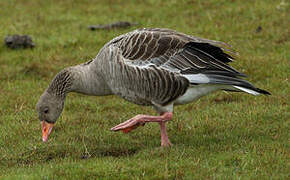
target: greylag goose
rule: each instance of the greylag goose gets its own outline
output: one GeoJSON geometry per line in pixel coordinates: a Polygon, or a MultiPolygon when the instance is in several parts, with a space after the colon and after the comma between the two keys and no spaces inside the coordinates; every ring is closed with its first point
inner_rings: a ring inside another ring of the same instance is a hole
{"type": "Polygon", "coordinates": [[[41,96],[36,106],[42,126],[43,141],[46,142],[56,121],[62,112],[67,93],[72,92],[82,93],[87,95],[100,96],[115,94],[131,102],[141,105],[153,106],[159,114],[158,116],[144,115],[138,115],[112,128],[112,131],[122,131],[127,133],[141,125],[150,122],[157,122],[160,124],[161,138],[161,146],[167,146],[171,145],[166,130],[166,122],[171,120],[173,116],[173,109],[174,105],[186,104],[212,92],[219,90],[245,92],[253,95],[266,94],[270,94],[269,92],[255,87],[247,81],[240,78],[246,76],[233,68],[227,64],[232,61],[235,53],[226,43],[196,37],[177,32],[173,30],[154,28],[143,28],[119,36],[110,41],[102,48],[94,59],[83,64],[65,68],[56,75],[48,87],[41,96]]]}

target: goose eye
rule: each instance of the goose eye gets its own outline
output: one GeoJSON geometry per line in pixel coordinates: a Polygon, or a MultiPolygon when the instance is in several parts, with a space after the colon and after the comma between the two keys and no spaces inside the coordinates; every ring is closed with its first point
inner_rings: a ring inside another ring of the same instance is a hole
{"type": "Polygon", "coordinates": [[[44,112],[46,115],[49,111],[47,107],[45,110],[44,108],[44,112]]]}

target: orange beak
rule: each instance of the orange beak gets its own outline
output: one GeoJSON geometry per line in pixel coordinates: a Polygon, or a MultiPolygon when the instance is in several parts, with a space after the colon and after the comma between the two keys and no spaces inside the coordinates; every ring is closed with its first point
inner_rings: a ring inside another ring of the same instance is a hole
{"type": "Polygon", "coordinates": [[[47,142],[48,138],[51,133],[52,129],[54,125],[53,123],[48,123],[44,121],[41,122],[42,128],[42,138],[43,142],[47,142]]]}

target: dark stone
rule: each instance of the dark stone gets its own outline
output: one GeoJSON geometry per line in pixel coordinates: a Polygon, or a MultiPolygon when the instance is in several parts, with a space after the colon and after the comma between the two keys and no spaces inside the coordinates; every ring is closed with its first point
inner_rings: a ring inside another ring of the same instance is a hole
{"type": "Polygon", "coordinates": [[[107,30],[121,28],[127,28],[131,26],[137,25],[137,23],[133,23],[125,21],[118,21],[120,22],[111,23],[113,24],[99,25],[92,25],[88,26],[89,29],[93,31],[96,30],[107,30]]]}
{"type": "Polygon", "coordinates": [[[256,30],[256,33],[260,33],[262,31],[262,27],[260,26],[258,26],[256,30]]]}
{"type": "Polygon", "coordinates": [[[27,48],[32,48],[36,45],[33,42],[31,37],[27,35],[20,35],[14,34],[16,35],[12,35],[6,36],[4,41],[6,46],[12,49],[27,48]]]}

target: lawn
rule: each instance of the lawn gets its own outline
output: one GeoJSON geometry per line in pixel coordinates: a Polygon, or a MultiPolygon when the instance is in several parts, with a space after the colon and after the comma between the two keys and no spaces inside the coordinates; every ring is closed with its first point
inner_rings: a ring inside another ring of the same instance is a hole
{"type": "Polygon", "coordinates": [[[211,0],[207,1],[189,0],[153,0],[145,1],[97,0],[93,1],[85,0],[0,0],[0,23],[0,38],[3,43],[6,34],[29,34],[36,44],[35,48],[14,50],[7,48],[2,42],[0,48],[0,179],[157,179],[289,179],[290,171],[289,123],[290,119],[290,86],[289,82],[290,68],[290,14],[290,3],[285,0],[211,0]],[[160,148],[160,133],[158,124],[148,124],[128,134],[110,132],[110,128],[138,114],[156,114],[152,108],[138,106],[115,96],[95,97],[72,93],[67,98],[64,111],[56,124],[48,143],[41,143],[41,129],[35,108],[38,99],[56,73],[65,67],[83,63],[95,57],[102,46],[116,36],[140,27],[163,27],[205,38],[223,41],[232,45],[239,53],[239,57],[231,65],[240,71],[248,75],[247,79],[260,88],[270,91],[272,96],[254,96],[238,93],[217,92],[190,104],[176,107],[173,121],[167,123],[169,137],[174,145],[170,148],[160,148]],[[93,24],[106,24],[122,20],[139,23],[138,25],[125,29],[90,31],[87,27],[93,24]]]}

